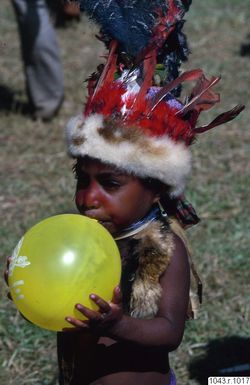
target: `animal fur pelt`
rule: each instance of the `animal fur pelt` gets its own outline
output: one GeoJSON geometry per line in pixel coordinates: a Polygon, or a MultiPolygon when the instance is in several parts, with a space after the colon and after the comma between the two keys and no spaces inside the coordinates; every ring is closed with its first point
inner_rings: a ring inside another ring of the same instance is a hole
{"type": "Polygon", "coordinates": [[[160,277],[169,265],[171,259],[174,246],[173,239],[173,235],[159,220],[151,223],[148,227],[136,235],[134,238],[138,240],[137,249],[135,252],[138,254],[138,260],[139,264],[136,273],[134,282],[132,288],[132,293],[130,303],[130,313],[133,317],[140,318],[153,318],[157,313],[162,291],[159,281],[160,277]]]}
{"type": "Polygon", "coordinates": [[[129,281],[133,281],[129,296],[125,300],[129,302],[127,309],[131,317],[149,319],[154,318],[157,313],[161,297],[162,291],[159,281],[162,275],[168,267],[173,257],[174,245],[173,238],[175,234],[182,239],[188,253],[191,275],[191,284],[189,305],[187,311],[187,318],[196,318],[198,309],[201,302],[202,286],[201,281],[197,273],[191,257],[190,249],[184,231],[175,219],[171,218],[169,224],[161,221],[154,221],[141,231],[132,237],[132,242],[134,242],[132,259],[134,264],[129,276],[129,281]],[[137,261],[135,264],[135,258],[137,261]]]}

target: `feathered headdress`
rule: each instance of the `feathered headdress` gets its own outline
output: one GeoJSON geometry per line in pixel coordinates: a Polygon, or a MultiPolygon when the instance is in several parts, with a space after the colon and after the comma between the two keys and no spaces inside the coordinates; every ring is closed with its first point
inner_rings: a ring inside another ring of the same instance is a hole
{"type": "Polygon", "coordinates": [[[197,127],[198,118],[201,112],[210,108],[220,100],[219,96],[211,89],[219,80],[219,76],[208,80],[200,69],[186,72],[180,75],[178,70],[181,62],[187,58],[188,51],[185,37],[182,31],[183,17],[191,2],[190,0],[149,1],[145,0],[83,0],[84,9],[101,27],[100,37],[108,47],[109,53],[105,65],[98,66],[97,71],[88,78],[88,96],[83,115],[71,119],[67,127],[67,135],[70,155],[74,157],[89,156],[109,164],[113,164],[126,171],[143,178],[149,177],[157,179],[168,185],[172,196],[177,196],[182,193],[191,168],[191,157],[189,147],[196,135],[235,118],[245,107],[239,106],[220,115],[208,125],[197,127]],[[181,84],[185,81],[196,81],[195,86],[184,103],[175,97],[179,95],[181,84]]]}

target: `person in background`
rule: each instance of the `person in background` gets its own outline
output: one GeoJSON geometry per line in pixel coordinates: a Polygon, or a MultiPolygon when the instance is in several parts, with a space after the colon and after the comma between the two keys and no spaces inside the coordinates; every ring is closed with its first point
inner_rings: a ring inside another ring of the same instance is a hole
{"type": "Polygon", "coordinates": [[[21,52],[23,61],[27,92],[31,113],[34,117],[45,121],[53,118],[61,107],[64,97],[64,84],[62,64],[61,64],[58,44],[55,31],[50,19],[49,11],[45,0],[12,0],[12,2],[15,12],[19,30],[21,46],[21,52]]]}
{"type": "Polygon", "coordinates": [[[72,22],[77,21],[75,22],[80,22],[81,18],[81,16],[80,5],[78,1],[72,0],[57,0],[55,1],[51,0],[47,0],[48,5],[54,14],[55,18],[55,24],[56,28],[65,27],[72,22]]]}

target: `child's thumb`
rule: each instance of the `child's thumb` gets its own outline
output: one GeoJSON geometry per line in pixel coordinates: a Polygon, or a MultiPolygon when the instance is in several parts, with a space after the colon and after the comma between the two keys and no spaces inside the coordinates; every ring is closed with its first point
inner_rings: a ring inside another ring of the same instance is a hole
{"type": "Polygon", "coordinates": [[[122,295],[121,290],[119,286],[116,286],[113,293],[113,297],[112,302],[116,304],[117,304],[121,303],[122,299],[122,295]]]}

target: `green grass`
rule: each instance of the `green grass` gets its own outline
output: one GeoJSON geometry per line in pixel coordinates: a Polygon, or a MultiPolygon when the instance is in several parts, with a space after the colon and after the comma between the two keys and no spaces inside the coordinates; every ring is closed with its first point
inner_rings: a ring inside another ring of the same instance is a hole
{"type": "MultiPolygon", "coordinates": [[[[214,361],[227,365],[217,353],[212,358],[209,348],[214,343],[222,341],[227,350],[229,345],[233,346],[235,354],[233,364],[241,362],[240,341],[248,336],[249,312],[249,212],[249,145],[250,55],[240,56],[241,46],[249,44],[249,21],[250,13],[249,0],[194,0],[185,26],[192,54],[185,68],[203,68],[208,75],[221,75],[222,79],[218,87],[223,102],[202,118],[202,123],[207,122],[224,110],[230,109],[236,104],[246,104],[246,109],[237,120],[201,136],[193,148],[193,177],[188,186],[187,195],[197,209],[202,221],[196,228],[189,230],[195,260],[204,284],[204,301],[198,320],[188,322],[183,342],[179,349],[170,356],[181,385],[192,385],[203,384],[200,373],[191,370],[197,359],[205,359],[212,376],[214,361]]],[[[4,0],[1,5],[0,24],[0,86],[15,93],[11,108],[0,110],[1,144],[0,160],[2,165],[0,198],[2,219],[0,228],[2,263],[3,270],[5,257],[11,253],[18,240],[29,227],[44,218],[57,213],[73,211],[74,183],[71,170],[72,162],[66,155],[64,140],[64,128],[69,117],[81,111],[85,93],[83,81],[94,68],[94,64],[103,50],[94,38],[95,29],[84,21],[57,31],[61,50],[65,76],[65,102],[59,115],[49,124],[33,121],[15,110],[15,100],[26,101],[25,89],[16,23],[10,3],[4,0]]],[[[0,319],[0,385],[56,385],[56,367],[55,334],[37,328],[25,322],[5,296],[6,290],[2,281],[1,286],[0,319]]]]}

